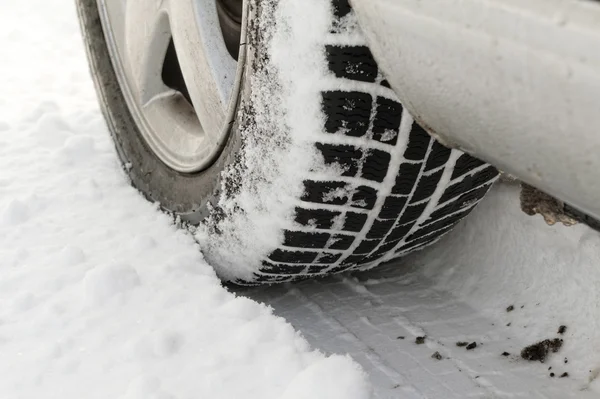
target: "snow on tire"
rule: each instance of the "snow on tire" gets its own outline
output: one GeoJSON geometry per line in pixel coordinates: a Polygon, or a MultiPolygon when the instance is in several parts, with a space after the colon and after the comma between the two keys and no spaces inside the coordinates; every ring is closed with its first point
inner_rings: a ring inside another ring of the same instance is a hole
{"type": "Polygon", "coordinates": [[[237,161],[223,172],[222,191],[218,202],[197,234],[206,254],[222,278],[241,284],[285,282],[361,268],[370,268],[433,243],[465,217],[484,196],[499,174],[494,168],[466,154],[446,148],[428,135],[402,106],[377,67],[347,0],[264,0],[251,2],[252,20],[248,43],[251,62],[238,119],[242,147],[237,161]]]}
{"type": "Polygon", "coordinates": [[[465,217],[487,192],[499,173],[492,167],[459,151],[446,148],[428,135],[399,103],[373,58],[348,0],[248,0],[248,35],[240,51],[245,51],[246,61],[236,120],[220,157],[206,169],[194,174],[178,173],[160,161],[144,141],[115,74],[95,0],[77,0],[90,64],[102,107],[120,157],[133,185],[152,201],[184,221],[197,225],[191,228],[204,253],[222,279],[240,284],[285,282],[350,270],[370,268],[433,243],[465,217]]]}

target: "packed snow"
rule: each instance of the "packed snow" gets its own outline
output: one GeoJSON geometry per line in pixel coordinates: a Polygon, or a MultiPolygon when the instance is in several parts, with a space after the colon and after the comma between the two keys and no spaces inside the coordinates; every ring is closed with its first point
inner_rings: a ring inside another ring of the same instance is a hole
{"type": "Polygon", "coordinates": [[[559,225],[547,226],[541,216],[529,217],[520,211],[517,187],[500,185],[476,212],[474,218],[469,218],[439,245],[406,260],[420,269],[423,274],[434,281],[437,288],[449,291],[500,324],[508,325],[520,339],[531,344],[549,338],[563,338],[564,343],[559,355],[552,356],[544,363],[549,367],[567,367],[569,375],[579,381],[582,389],[600,393],[600,382],[597,378],[600,372],[600,234],[584,225],[569,227],[559,225]],[[558,333],[560,326],[566,326],[564,334],[558,333]],[[511,305],[515,310],[506,311],[511,305]]]}
{"type": "Polygon", "coordinates": [[[430,248],[369,272],[336,276],[323,280],[306,281],[292,286],[239,289],[240,293],[260,301],[268,301],[275,310],[305,335],[310,343],[328,352],[348,351],[368,372],[374,387],[374,398],[425,398],[446,399],[481,398],[592,399],[600,396],[600,329],[598,325],[600,281],[600,236],[585,226],[547,226],[541,217],[528,217],[519,210],[518,185],[498,184],[476,210],[451,233],[430,248]],[[545,359],[528,361],[521,357],[522,350],[545,340],[552,342],[545,359]],[[551,351],[556,339],[561,346],[556,353],[551,351]]]}
{"type": "Polygon", "coordinates": [[[327,356],[311,349],[304,339],[283,319],[272,314],[268,307],[225,291],[192,237],[174,226],[171,220],[131,188],[122,172],[98,106],[87,67],[73,2],[38,0],[0,4],[0,46],[3,50],[0,118],[0,398],[280,398],[297,399],[320,398],[361,399],[369,397],[370,386],[363,370],[347,356],[327,356]]]}
{"type": "Polygon", "coordinates": [[[516,186],[499,185],[469,219],[435,246],[377,271],[313,282],[256,289],[237,289],[237,296],[223,288],[211,267],[203,260],[199,243],[130,187],[120,167],[98,106],[85,59],[73,2],[32,0],[0,3],[0,45],[3,50],[0,108],[0,398],[202,398],[365,399],[373,395],[378,398],[590,398],[600,395],[600,237],[587,227],[546,226],[541,219],[528,217],[519,211],[516,186]],[[524,346],[555,337],[563,340],[563,346],[543,363],[523,361],[518,354],[524,346]],[[465,339],[479,344],[470,352],[454,344],[465,339]],[[422,346],[414,343],[419,336],[425,336],[422,346]],[[274,310],[257,302],[272,304],[274,310]]]}

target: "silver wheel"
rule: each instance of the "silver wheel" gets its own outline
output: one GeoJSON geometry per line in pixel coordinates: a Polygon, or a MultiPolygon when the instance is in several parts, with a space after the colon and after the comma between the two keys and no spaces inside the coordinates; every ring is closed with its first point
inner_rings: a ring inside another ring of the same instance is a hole
{"type": "Polygon", "coordinates": [[[130,110],[146,143],[155,155],[170,168],[183,173],[194,173],[206,169],[217,159],[227,141],[236,110],[242,73],[245,59],[245,52],[237,52],[244,40],[246,31],[244,0],[98,0],[100,18],[116,75],[130,110]]]}

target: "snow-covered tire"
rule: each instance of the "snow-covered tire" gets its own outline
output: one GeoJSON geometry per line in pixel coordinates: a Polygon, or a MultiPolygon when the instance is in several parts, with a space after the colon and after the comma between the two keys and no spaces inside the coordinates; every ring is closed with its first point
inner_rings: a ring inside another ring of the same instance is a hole
{"type": "Polygon", "coordinates": [[[131,120],[106,56],[101,30],[85,0],[79,2],[93,71],[104,111],[121,157],[135,186],[168,211],[186,218],[190,215],[209,215],[192,231],[202,244],[205,255],[223,279],[241,284],[284,282],[356,269],[370,268],[433,243],[465,217],[484,196],[498,175],[494,168],[466,154],[445,147],[430,137],[403,108],[377,67],[347,0],[249,0],[249,28],[245,50],[248,58],[234,132],[220,158],[206,171],[186,176],[170,170],[148,151],[131,120]]]}

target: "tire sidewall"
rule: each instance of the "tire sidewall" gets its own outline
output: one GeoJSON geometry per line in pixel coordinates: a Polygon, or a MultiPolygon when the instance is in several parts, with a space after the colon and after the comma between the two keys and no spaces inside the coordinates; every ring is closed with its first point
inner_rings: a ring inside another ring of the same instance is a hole
{"type": "Polygon", "coordinates": [[[228,140],[220,155],[213,164],[201,172],[190,174],[180,173],[168,167],[153,153],[145,141],[128,106],[116,75],[106,41],[100,18],[96,0],[77,0],[78,9],[94,82],[96,86],[100,104],[121,162],[134,187],[138,189],[148,200],[159,204],[162,209],[171,213],[192,224],[197,224],[208,215],[208,204],[213,203],[219,192],[221,172],[233,162],[240,145],[237,122],[233,124],[228,140]]]}

